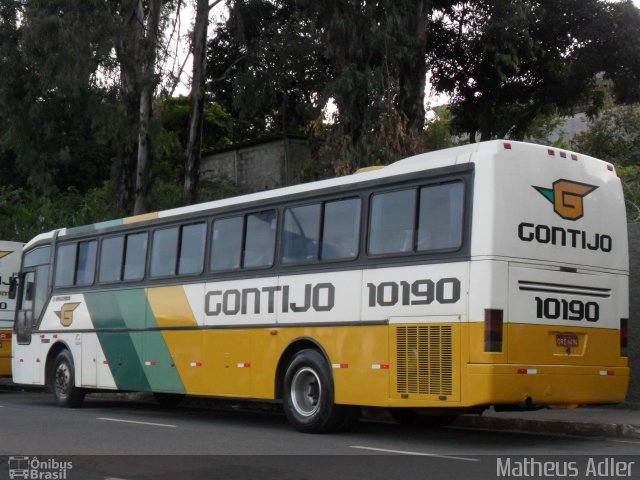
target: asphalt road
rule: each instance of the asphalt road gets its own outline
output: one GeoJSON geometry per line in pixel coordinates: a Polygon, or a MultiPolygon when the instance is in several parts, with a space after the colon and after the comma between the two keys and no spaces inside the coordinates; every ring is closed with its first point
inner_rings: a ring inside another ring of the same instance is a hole
{"type": "MultiPolygon", "coordinates": [[[[0,452],[4,465],[0,465],[0,479],[9,477],[9,466],[16,466],[19,458],[39,459],[41,472],[50,473],[68,460],[74,467],[65,471],[62,480],[97,478],[138,479],[156,478],[287,479],[365,478],[369,479],[418,478],[438,479],[520,477],[526,468],[546,468],[544,462],[551,462],[551,468],[574,468],[586,478],[626,477],[640,478],[640,440],[625,440],[463,429],[451,427],[438,430],[422,430],[381,422],[361,422],[356,430],[349,433],[322,435],[301,434],[291,429],[283,415],[279,413],[222,407],[216,404],[169,409],[146,402],[88,396],[82,409],[65,409],[57,407],[47,393],[0,390],[0,452]],[[604,475],[604,468],[622,467],[632,461],[630,475],[604,475]],[[588,468],[597,466],[602,461],[600,475],[586,476],[588,468]]],[[[42,474],[39,478],[53,478],[42,474]]]]}

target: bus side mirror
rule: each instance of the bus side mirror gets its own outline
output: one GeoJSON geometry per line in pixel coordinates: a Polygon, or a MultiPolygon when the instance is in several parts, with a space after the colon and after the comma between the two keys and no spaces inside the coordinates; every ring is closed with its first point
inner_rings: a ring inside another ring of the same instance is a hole
{"type": "Polygon", "coordinates": [[[27,301],[31,301],[33,300],[33,296],[34,282],[27,282],[25,288],[26,288],[25,295],[24,299],[27,301]]]}
{"type": "Polygon", "coordinates": [[[8,295],[9,299],[13,300],[16,298],[17,292],[17,287],[18,285],[17,278],[13,276],[9,278],[9,288],[8,295]]]}

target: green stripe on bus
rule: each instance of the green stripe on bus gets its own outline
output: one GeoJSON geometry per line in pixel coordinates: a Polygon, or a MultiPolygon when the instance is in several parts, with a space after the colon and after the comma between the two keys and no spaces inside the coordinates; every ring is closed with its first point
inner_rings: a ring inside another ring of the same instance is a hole
{"type": "MultiPolygon", "coordinates": [[[[119,375],[119,379],[111,368],[118,388],[155,391],[185,393],[184,387],[177,370],[174,365],[170,352],[165,343],[161,331],[147,331],[142,332],[138,331],[118,334],[112,333],[102,333],[98,335],[102,346],[102,338],[107,344],[115,342],[120,345],[123,341],[121,337],[126,336],[130,338],[127,354],[129,361],[137,364],[138,372],[125,368],[126,375],[119,375]],[[125,382],[136,381],[141,378],[140,387],[120,386],[119,380],[125,382]],[[128,373],[134,374],[133,379],[128,373]]],[[[99,328],[125,328],[131,330],[154,329],[158,326],[143,289],[134,289],[109,293],[91,294],[111,303],[111,310],[116,310],[117,314],[111,314],[108,318],[103,315],[99,316],[98,322],[94,321],[94,327],[99,328]]],[[[107,350],[103,347],[105,354],[111,363],[107,350]]],[[[92,320],[95,316],[89,305],[92,320]]],[[[102,305],[103,313],[109,307],[102,305]]]]}
{"type": "MultiPolygon", "coordinates": [[[[101,346],[118,389],[129,390],[149,390],[150,386],[144,373],[136,344],[142,345],[142,333],[131,334],[127,332],[108,332],[102,331],[97,334],[101,346]]],[[[127,328],[119,303],[117,292],[102,292],[85,294],[85,298],[92,322],[96,329],[122,329],[127,328]]]]}
{"type": "Polygon", "coordinates": [[[76,227],[72,227],[67,229],[66,234],[76,234],[92,232],[98,230],[120,225],[124,224],[122,219],[116,219],[102,222],[94,224],[80,226],[76,227]]]}

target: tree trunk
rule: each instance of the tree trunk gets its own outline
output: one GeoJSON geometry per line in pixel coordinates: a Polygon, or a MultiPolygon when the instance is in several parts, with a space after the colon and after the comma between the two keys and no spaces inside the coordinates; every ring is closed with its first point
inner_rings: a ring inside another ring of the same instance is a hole
{"type": "Polygon", "coordinates": [[[208,16],[210,8],[220,2],[216,2],[210,7],[207,0],[198,0],[196,13],[193,44],[193,69],[191,95],[191,104],[189,122],[189,133],[185,153],[185,168],[182,201],[183,205],[190,205],[197,202],[197,193],[201,155],[204,102],[205,91],[204,87],[206,71],[206,46],[208,26],[208,16]]]}
{"type": "Polygon", "coordinates": [[[406,21],[406,32],[401,32],[408,41],[407,53],[399,62],[399,80],[398,111],[407,119],[407,132],[420,133],[424,128],[425,116],[424,99],[426,82],[427,66],[426,58],[427,44],[428,0],[417,0],[402,14],[406,21]]]}
{"type": "MultiPolygon", "coordinates": [[[[143,41],[142,56],[142,87],[140,101],[140,119],[138,145],[134,215],[146,213],[150,210],[150,168],[151,164],[149,127],[151,117],[153,93],[155,85],[154,73],[155,69],[156,52],[158,40],[160,14],[162,6],[162,0],[149,0],[148,13],[146,24],[146,33],[143,41]]],[[[144,25],[143,1],[139,0],[138,7],[139,19],[144,25]]]]}
{"type": "Polygon", "coordinates": [[[144,38],[143,25],[139,16],[142,14],[140,0],[131,0],[123,3],[121,10],[113,12],[120,17],[120,25],[121,31],[119,39],[115,46],[116,55],[120,68],[120,84],[119,93],[124,110],[124,121],[118,131],[119,142],[117,147],[116,182],[117,208],[125,215],[131,215],[134,210],[136,181],[137,147],[138,139],[140,106],[141,95],[140,86],[141,69],[140,58],[140,51],[144,38]]]}

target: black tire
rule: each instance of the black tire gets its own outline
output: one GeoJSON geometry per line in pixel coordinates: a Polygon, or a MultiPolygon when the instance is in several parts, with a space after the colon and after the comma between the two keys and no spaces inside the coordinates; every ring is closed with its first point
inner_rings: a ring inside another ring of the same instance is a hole
{"type": "Polygon", "coordinates": [[[418,409],[404,408],[391,408],[390,412],[395,421],[400,425],[405,426],[412,426],[424,428],[441,428],[451,424],[459,416],[456,414],[435,414],[422,411],[418,409]]]}
{"type": "Polygon", "coordinates": [[[185,395],[172,393],[155,392],[153,395],[158,404],[164,407],[169,408],[174,408],[178,406],[184,399],[185,395]]]}
{"type": "Polygon", "coordinates": [[[286,416],[290,424],[299,431],[306,433],[323,433],[335,431],[343,431],[350,428],[359,418],[359,410],[352,406],[338,405],[334,404],[334,388],[332,374],[323,356],[316,350],[306,349],[297,353],[290,362],[284,377],[283,390],[283,405],[286,416]]]}
{"type": "Polygon", "coordinates": [[[82,405],[85,395],[85,391],[75,386],[75,372],[74,365],[71,353],[67,350],[62,350],[55,358],[50,380],[50,386],[54,396],[57,405],[62,407],[71,408],[76,408],[82,405]]]}

